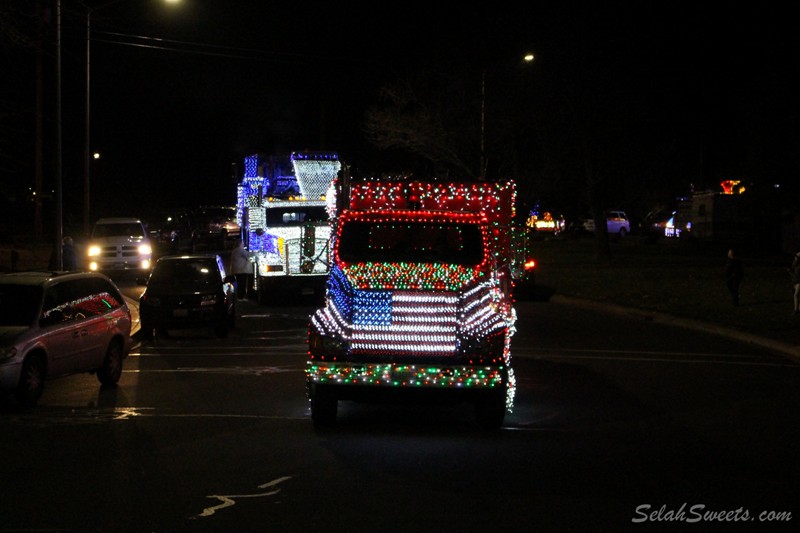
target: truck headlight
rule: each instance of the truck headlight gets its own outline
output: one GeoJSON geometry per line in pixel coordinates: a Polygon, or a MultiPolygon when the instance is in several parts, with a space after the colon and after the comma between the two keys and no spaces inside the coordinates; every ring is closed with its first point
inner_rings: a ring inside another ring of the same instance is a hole
{"type": "Polygon", "coordinates": [[[89,245],[87,253],[89,257],[92,257],[100,255],[101,251],[100,247],[96,245],[89,245]]]}
{"type": "Polygon", "coordinates": [[[341,357],[346,356],[350,347],[347,342],[337,337],[328,335],[321,335],[318,331],[312,329],[309,333],[308,344],[309,353],[312,359],[329,360],[341,357]]]}
{"type": "Polygon", "coordinates": [[[506,338],[505,331],[501,330],[478,338],[469,338],[463,341],[460,346],[460,354],[472,360],[473,364],[480,364],[503,357],[505,348],[505,342],[506,338]]]}
{"type": "Polygon", "coordinates": [[[138,251],[140,255],[151,255],[152,251],[151,245],[147,244],[142,244],[138,246],[138,251]]]}

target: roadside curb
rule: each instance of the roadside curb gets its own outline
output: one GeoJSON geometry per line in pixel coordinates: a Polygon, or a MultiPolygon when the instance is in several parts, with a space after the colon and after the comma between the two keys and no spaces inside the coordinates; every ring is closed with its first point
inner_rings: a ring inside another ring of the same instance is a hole
{"type": "Polygon", "coordinates": [[[635,317],[645,321],[702,331],[767,348],[783,355],[795,362],[800,364],[800,347],[774,340],[750,334],[731,328],[707,322],[677,317],[658,312],[625,307],[598,301],[582,299],[563,295],[554,295],[549,298],[550,303],[576,306],[586,309],[599,310],[635,317]]]}

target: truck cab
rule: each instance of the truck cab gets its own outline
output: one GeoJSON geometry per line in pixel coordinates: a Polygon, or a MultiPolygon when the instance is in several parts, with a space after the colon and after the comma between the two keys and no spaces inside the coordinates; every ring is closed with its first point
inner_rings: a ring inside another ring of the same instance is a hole
{"type": "Polygon", "coordinates": [[[330,270],[330,225],[326,194],[341,166],[336,153],[294,152],[286,157],[265,157],[255,154],[245,159],[245,174],[238,188],[237,220],[242,228],[245,245],[253,257],[255,288],[260,303],[269,304],[290,292],[299,295],[324,295],[325,280],[330,270]]]}

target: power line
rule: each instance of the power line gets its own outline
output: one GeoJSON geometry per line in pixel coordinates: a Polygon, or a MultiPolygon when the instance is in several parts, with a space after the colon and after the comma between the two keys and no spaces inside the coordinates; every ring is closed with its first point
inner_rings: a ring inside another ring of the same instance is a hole
{"type": "Polygon", "coordinates": [[[99,39],[92,39],[97,42],[140,48],[153,49],[190,54],[218,57],[287,63],[312,63],[325,62],[350,63],[354,65],[366,66],[375,62],[367,61],[355,61],[351,59],[337,58],[319,55],[270,51],[255,49],[177,40],[147,36],[103,31],[97,31],[98,34],[119,38],[99,39]]]}

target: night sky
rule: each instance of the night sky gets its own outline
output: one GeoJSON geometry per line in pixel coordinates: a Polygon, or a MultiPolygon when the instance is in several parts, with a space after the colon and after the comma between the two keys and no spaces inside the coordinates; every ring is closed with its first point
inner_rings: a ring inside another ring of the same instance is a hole
{"type": "MultiPolygon", "coordinates": [[[[629,164],[616,164],[629,179],[670,181],[669,193],[726,176],[797,181],[799,140],[795,75],[798,47],[788,14],[768,6],[746,11],[697,2],[576,3],[572,2],[488,2],[471,9],[460,3],[372,3],[358,9],[335,3],[191,0],[169,7],[160,0],[123,0],[114,4],[87,2],[99,7],[92,17],[91,146],[103,156],[92,164],[92,217],[203,204],[233,204],[244,156],[254,153],[276,154],[305,149],[338,151],[342,160],[370,171],[380,166],[380,156],[360,131],[366,109],[377,101],[380,86],[418,69],[456,66],[473,78],[476,95],[484,68],[494,83],[523,52],[532,51],[538,56],[531,73],[539,89],[532,104],[542,121],[553,120],[546,107],[568,86],[579,106],[590,107],[599,127],[591,131],[619,159],[627,149],[641,151],[629,164]],[[660,145],[657,157],[642,156],[642,139],[660,145]]],[[[62,59],[65,216],[80,217],[83,171],[85,12],[78,1],[62,0],[63,32],[62,59]]],[[[34,89],[33,53],[13,55],[10,65],[23,75],[7,84],[7,92],[29,110],[34,89]]],[[[19,149],[7,151],[18,163],[4,166],[4,179],[31,179],[32,127],[18,136],[19,149]]],[[[45,100],[52,102],[55,93],[51,74],[45,84],[45,100]]]]}

